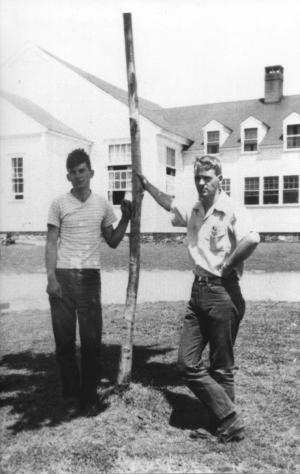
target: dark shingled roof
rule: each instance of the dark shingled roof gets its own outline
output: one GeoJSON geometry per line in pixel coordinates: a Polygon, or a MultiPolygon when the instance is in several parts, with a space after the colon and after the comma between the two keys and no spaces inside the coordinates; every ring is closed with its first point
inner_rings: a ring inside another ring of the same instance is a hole
{"type": "Polygon", "coordinates": [[[82,140],[86,141],[90,141],[85,138],[69,127],[51,115],[39,106],[27,99],[8,92],[6,91],[0,90],[0,97],[6,100],[12,105],[37,122],[43,126],[50,131],[51,131],[82,140]]]}
{"type": "Polygon", "coordinates": [[[283,133],[282,124],[283,120],[289,115],[294,112],[300,113],[300,95],[293,95],[291,96],[284,96],[280,102],[272,104],[265,104],[263,99],[246,100],[240,101],[208,104],[164,109],[164,118],[173,125],[181,130],[181,134],[190,137],[194,142],[190,150],[202,148],[204,139],[202,131],[203,127],[212,120],[216,120],[233,131],[227,139],[222,148],[240,147],[240,127],[241,123],[251,116],[262,122],[269,128],[260,146],[279,145],[282,143],[282,137],[283,133]]]}
{"type": "MultiPolygon", "coordinates": [[[[152,102],[139,98],[139,113],[165,130],[190,140],[192,144],[190,150],[202,149],[204,139],[202,131],[203,127],[212,120],[216,120],[232,131],[224,144],[222,148],[240,147],[240,126],[243,121],[252,116],[265,124],[268,130],[260,146],[272,146],[281,144],[283,135],[282,124],[283,119],[293,112],[300,113],[300,95],[284,96],[280,102],[271,104],[265,104],[263,99],[246,100],[181,107],[169,108],[164,108],[152,102]]],[[[44,50],[43,51],[93,84],[124,104],[128,103],[128,92],[90,74],[44,50]]]]}

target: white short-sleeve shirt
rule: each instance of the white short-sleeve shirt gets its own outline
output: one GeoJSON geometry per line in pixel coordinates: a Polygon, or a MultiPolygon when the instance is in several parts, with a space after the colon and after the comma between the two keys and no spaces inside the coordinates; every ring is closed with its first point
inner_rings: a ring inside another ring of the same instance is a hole
{"type": "Polygon", "coordinates": [[[55,198],[50,207],[48,215],[48,224],[58,227],[60,229],[58,242],[57,263],[56,268],[74,269],[75,268],[81,269],[85,268],[100,269],[100,237],[102,228],[110,226],[117,220],[112,205],[104,198],[92,192],[85,202],[80,201],[70,192],[55,198]]]}
{"type": "MultiPolygon", "coordinates": [[[[254,228],[252,221],[246,208],[241,206],[236,206],[224,191],[221,191],[217,200],[206,213],[200,200],[190,207],[175,198],[172,204],[171,212],[173,213],[172,225],[176,226],[187,227],[187,238],[188,252],[194,273],[199,276],[207,276],[212,275],[221,276],[221,269],[227,257],[232,254],[240,240],[250,232],[256,232],[254,228]]],[[[236,269],[239,276],[241,276],[243,269],[243,264],[240,264],[236,269]]],[[[258,241],[260,236],[256,233],[258,241]]]]}

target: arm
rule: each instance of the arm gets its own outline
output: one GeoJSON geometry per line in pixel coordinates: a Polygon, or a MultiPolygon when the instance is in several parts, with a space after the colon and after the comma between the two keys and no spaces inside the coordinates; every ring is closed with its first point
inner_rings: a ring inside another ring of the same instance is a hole
{"type": "Polygon", "coordinates": [[[165,209],[165,210],[170,211],[173,198],[173,196],[167,194],[161,191],[149,182],[144,175],[140,174],[138,174],[138,176],[141,182],[144,189],[149,192],[149,193],[159,205],[165,209]]]}
{"type": "Polygon", "coordinates": [[[257,246],[260,240],[259,234],[255,232],[249,232],[238,244],[236,248],[233,252],[228,258],[224,264],[222,268],[222,276],[225,277],[229,275],[236,266],[248,258],[253,252],[257,246]]]}
{"type": "Polygon", "coordinates": [[[121,204],[121,208],[122,214],[121,218],[115,230],[112,225],[102,228],[102,234],[104,238],[107,243],[111,248],[115,248],[118,246],[124,235],[129,221],[131,217],[131,201],[124,200],[121,204]]]}
{"type": "Polygon", "coordinates": [[[59,228],[55,226],[48,224],[47,238],[46,242],[45,259],[46,267],[48,282],[46,291],[49,295],[54,296],[61,298],[62,296],[62,291],[60,286],[57,281],[55,272],[56,268],[57,256],[57,244],[59,233],[59,228]]]}

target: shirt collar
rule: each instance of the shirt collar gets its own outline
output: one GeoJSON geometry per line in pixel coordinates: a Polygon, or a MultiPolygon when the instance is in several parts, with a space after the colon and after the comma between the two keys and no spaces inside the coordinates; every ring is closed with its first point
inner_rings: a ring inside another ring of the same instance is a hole
{"type": "Polygon", "coordinates": [[[213,206],[214,208],[215,209],[224,213],[225,215],[230,209],[230,199],[226,193],[222,190],[221,189],[219,196],[217,200],[214,204],[213,206]]]}
{"type": "MultiPolygon", "coordinates": [[[[211,214],[215,210],[222,212],[225,214],[229,212],[230,208],[230,200],[227,194],[222,190],[221,190],[217,200],[208,211],[208,214],[211,214]]],[[[204,213],[204,209],[201,200],[197,201],[193,207],[194,211],[195,210],[201,209],[204,213]]]]}

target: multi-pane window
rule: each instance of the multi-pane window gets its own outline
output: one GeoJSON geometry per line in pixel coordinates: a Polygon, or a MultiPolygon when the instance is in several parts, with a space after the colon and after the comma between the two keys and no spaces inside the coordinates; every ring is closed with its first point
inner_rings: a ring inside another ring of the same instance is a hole
{"type": "Polygon", "coordinates": [[[207,134],[207,154],[215,154],[219,153],[220,137],[220,132],[218,131],[208,131],[207,134]]]}
{"type": "Polygon", "coordinates": [[[279,200],[279,177],[277,176],[271,176],[267,177],[264,177],[263,201],[263,204],[278,204],[279,200]]]}
{"type": "Polygon", "coordinates": [[[175,193],[175,186],[176,166],[176,154],[175,149],[171,148],[172,147],[167,147],[166,150],[166,190],[167,194],[174,195],[175,193]]]}
{"type": "Polygon", "coordinates": [[[13,199],[17,200],[21,200],[24,199],[24,187],[23,158],[21,157],[14,157],[11,159],[12,173],[12,195],[13,199]]]}
{"type": "Polygon", "coordinates": [[[108,159],[109,163],[108,170],[108,176],[109,180],[108,187],[108,199],[115,205],[119,205],[124,198],[126,193],[131,191],[132,187],[131,168],[131,145],[127,143],[121,144],[111,144],[108,148],[108,159]]]}
{"type": "Polygon", "coordinates": [[[123,143],[125,144],[113,144],[109,145],[108,156],[109,165],[110,164],[121,164],[130,163],[131,161],[131,145],[127,143],[123,143]]]}
{"type": "Polygon", "coordinates": [[[244,131],[244,151],[246,152],[253,151],[257,151],[257,133],[258,129],[256,128],[245,128],[244,131]]]}
{"type": "Polygon", "coordinates": [[[224,192],[225,191],[230,197],[231,187],[231,183],[229,178],[223,178],[221,185],[221,186],[224,192]]]}
{"type": "Polygon", "coordinates": [[[300,202],[299,201],[299,176],[297,175],[292,175],[288,176],[284,176],[283,179],[283,204],[296,203],[300,202]]]}
{"type": "Polygon", "coordinates": [[[110,201],[115,205],[119,205],[124,198],[126,192],[131,191],[132,187],[131,178],[131,166],[117,166],[115,167],[109,167],[108,170],[109,184],[108,189],[108,196],[110,201]]]}
{"type": "Polygon", "coordinates": [[[292,125],[287,125],[287,148],[289,149],[296,148],[300,148],[300,124],[294,124],[292,125]]]}
{"type": "Polygon", "coordinates": [[[245,205],[255,205],[259,204],[259,177],[248,177],[250,178],[245,178],[244,200],[245,205]]]}

